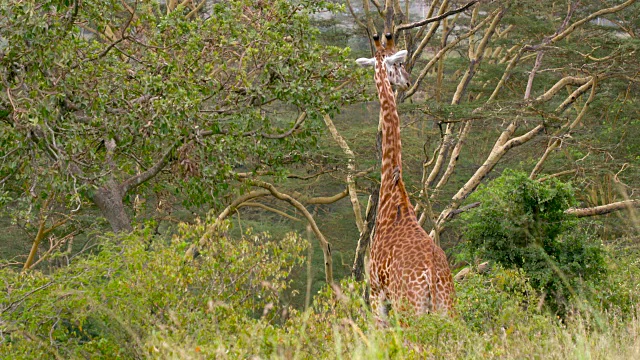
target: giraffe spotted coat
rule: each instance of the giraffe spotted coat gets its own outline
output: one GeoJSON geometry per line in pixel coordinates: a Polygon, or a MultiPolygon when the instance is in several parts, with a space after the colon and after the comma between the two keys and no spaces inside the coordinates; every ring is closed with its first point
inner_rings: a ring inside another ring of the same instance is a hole
{"type": "Polygon", "coordinates": [[[370,298],[373,311],[381,319],[386,316],[386,303],[390,303],[393,308],[403,310],[408,307],[417,313],[440,312],[454,313],[453,300],[455,296],[451,272],[444,252],[433,240],[419,224],[402,180],[400,125],[394,94],[390,84],[406,90],[410,83],[408,75],[401,63],[406,55],[406,51],[396,53],[390,36],[388,33],[386,47],[381,46],[379,38],[374,37],[376,48],[375,61],[368,59],[357,59],[360,65],[375,65],[375,80],[379,97],[382,115],[382,168],[379,206],[376,221],[374,238],[371,245],[369,270],[371,291],[370,298]]]}

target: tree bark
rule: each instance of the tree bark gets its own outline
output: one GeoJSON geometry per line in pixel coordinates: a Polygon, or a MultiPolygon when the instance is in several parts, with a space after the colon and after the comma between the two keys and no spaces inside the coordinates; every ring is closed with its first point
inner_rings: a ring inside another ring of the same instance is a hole
{"type": "Polygon", "coordinates": [[[101,212],[106,218],[110,224],[114,232],[132,231],[133,229],[128,214],[126,213],[123,201],[124,192],[122,188],[114,179],[110,179],[104,186],[96,190],[95,194],[92,195],[92,201],[97,205],[101,212]]]}
{"type": "Polygon", "coordinates": [[[354,263],[352,270],[352,275],[356,281],[364,281],[365,267],[366,265],[364,259],[372,237],[373,235],[377,211],[379,195],[379,187],[377,186],[372,189],[366,215],[366,220],[358,241],[354,263]]]}
{"type": "Polygon", "coordinates": [[[602,215],[610,213],[616,211],[635,208],[636,207],[640,207],[640,200],[636,199],[632,199],[594,207],[590,208],[572,208],[565,210],[565,213],[579,217],[586,217],[591,216],[602,215]]]}

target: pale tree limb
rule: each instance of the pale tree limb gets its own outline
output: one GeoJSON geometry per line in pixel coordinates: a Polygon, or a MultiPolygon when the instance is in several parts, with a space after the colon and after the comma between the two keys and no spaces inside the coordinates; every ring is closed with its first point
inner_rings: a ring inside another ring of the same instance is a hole
{"type": "Polygon", "coordinates": [[[366,30],[367,29],[367,25],[364,24],[356,15],[350,0],[346,0],[347,7],[355,22],[361,27],[366,30]]]}
{"type": "Polygon", "coordinates": [[[544,163],[547,159],[551,152],[558,148],[562,144],[563,138],[569,135],[571,131],[581,122],[595,96],[597,83],[594,76],[587,84],[590,84],[591,88],[591,93],[583,106],[581,111],[571,123],[566,124],[552,135],[552,139],[548,144],[544,153],[538,161],[530,174],[530,179],[534,179],[540,172],[544,163]],[[561,136],[561,132],[566,133],[561,136]]]}
{"type": "MultiPolygon", "coordinates": [[[[439,21],[445,18],[450,16],[464,11],[475,4],[479,2],[479,0],[473,0],[459,8],[446,12],[442,12],[437,16],[429,18],[416,22],[401,25],[396,28],[396,32],[397,32],[417,27],[425,25],[430,23],[439,21]]],[[[442,6],[441,9],[446,7],[442,6]]],[[[446,1],[442,3],[444,5],[446,1]]]]}
{"type": "Polygon", "coordinates": [[[383,12],[385,20],[384,27],[384,34],[391,33],[395,33],[394,30],[394,21],[395,9],[393,5],[393,0],[385,0],[385,5],[384,12],[383,12]]]}
{"type": "Polygon", "coordinates": [[[566,170],[558,172],[553,174],[547,175],[536,180],[539,182],[543,182],[550,179],[566,175],[571,174],[576,174],[578,170],[576,169],[569,169],[571,170],[566,170]]]}
{"type": "MultiPolygon", "coordinates": [[[[218,231],[219,227],[226,218],[234,213],[240,205],[248,201],[259,197],[266,196],[270,194],[270,192],[266,190],[256,190],[245,194],[237,198],[220,213],[216,218],[212,224],[208,226],[205,232],[201,237],[198,243],[199,246],[203,246],[207,244],[209,239],[211,235],[218,231]]],[[[189,254],[191,247],[187,252],[192,258],[193,253],[189,254]]]]}
{"type": "Polygon", "coordinates": [[[629,199],[631,200],[626,200],[604,205],[588,208],[572,208],[565,210],[565,213],[579,217],[586,217],[591,216],[602,215],[621,210],[629,210],[633,208],[640,207],[640,200],[636,199],[629,199]]]}
{"type": "Polygon", "coordinates": [[[442,188],[446,184],[453,173],[460,155],[461,149],[469,133],[472,126],[472,120],[466,120],[462,128],[459,133],[458,139],[455,145],[449,158],[449,163],[444,173],[436,185],[435,188],[436,191],[442,188]]]}
{"type": "MultiPolygon", "coordinates": [[[[438,104],[441,100],[443,88],[444,72],[445,60],[442,56],[438,62],[437,67],[435,93],[435,99],[438,104]]],[[[448,38],[451,32],[454,28],[457,20],[458,15],[455,16],[450,26],[448,18],[444,18],[443,23],[442,36],[440,44],[440,50],[446,46],[448,38]]]]}
{"type": "Polygon", "coordinates": [[[422,178],[421,180],[422,188],[419,194],[420,199],[422,199],[426,205],[426,208],[420,201],[415,205],[414,210],[415,213],[421,213],[420,217],[418,221],[421,226],[425,223],[426,217],[433,218],[433,212],[429,195],[429,187],[426,180],[427,172],[428,167],[434,162],[436,158],[436,154],[439,152],[439,148],[436,148],[430,160],[423,163],[422,178]],[[423,206],[425,208],[423,211],[423,206]]]}
{"type": "Polygon", "coordinates": [[[242,207],[255,207],[263,209],[277,214],[288,219],[295,221],[301,221],[301,220],[280,210],[273,208],[261,203],[255,202],[246,202],[239,204],[236,209],[238,209],[242,207]]]}
{"type": "Polygon", "coordinates": [[[302,194],[298,193],[294,193],[295,197],[299,200],[307,204],[316,204],[314,205],[330,204],[335,202],[349,195],[349,190],[345,188],[345,190],[336,194],[332,196],[320,197],[313,197],[311,198],[302,194]]]}
{"type": "MultiPolygon", "coordinates": [[[[455,169],[464,142],[470,131],[472,124],[471,120],[465,120],[462,128],[459,132],[458,139],[450,155],[448,153],[450,148],[455,140],[452,135],[454,124],[448,122],[442,144],[436,162],[423,186],[430,188],[433,184],[437,176],[440,172],[444,163],[445,158],[449,155],[449,163],[442,177],[441,177],[434,190],[442,188],[448,181],[455,169]]],[[[476,47],[475,42],[470,40],[469,47],[470,65],[462,79],[459,83],[451,102],[452,105],[459,105],[463,94],[474,75],[478,65],[482,59],[485,49],[497,26],[505,13],[505,9],[502,8],[495,11],[492,15],[487,17],[480,24],[492,19],[488,29],[476,47]]],[[[423,211],[418,221],[422,224],[426,219],[426,215],[423,211]]],[[[475,20],[479,9],[475,7],[472,22],[475,20]]],[[[435,191],[431,196],[435,197],[435,191]]]]}
{"type": "Polygon", "coordinates": [[[359,232],[362,232],[364,228],[364,221],[362,217],[362,210],[357,196],[355,179],[354,178],[354,173],[356,172],[355,155],[344,139],[337,130],[330,117],[326,113],[323,118],[333,138],[338,144],[348,158],[348,172],[346,177],[347,187],[355,218],[357,228],[359,232]]]}
{"type": "Polygon", "coordinates": [[[34,262],[40,245],[43,239],[50,233],[59,227],[67,223],[71,219],[68,215],[47,227],[47,222],[51,217],[46,213],[50,211],[51,201],[55,198],[55,193],[52,193],[45,201],[39,212],[39,219],[38,230],[33,241],[30,251],[26,260],[23,265],[23,271],[26,271],[34,267],[42,258],[38,261],[34,262]]]}
{"type": "MultiPolygon", "coordinates": [[[[428,18],[433,16],[434,11],[438,8],[439,10],[438,14],[442,14],[446,9],[442,10],[442,6],[439,6],[440,0],[431,0],[431,2],[428,6],[428,12],[424,15],[428,18]]],[[[407,45],[407,50],[409,51],[414,48],[414,45],[417,40],[423,38],[423,34],[428,27],[424,26],[420,27],[413,37],[410,37],[411,41],[407,45]]],[[[408,34],[410,35],[410,32],[404,32],[405,35],[408,34]]],[[[406,5],[409,5],[409,2],[407,0],[406,5]]],[[[425,0],[425,4],[426,2],[428,0],[425,0]]],[[[409,11],[407,8],[407,13],[409,11]]],[[[446,20],[446,18],[442,20],[446,20]]]]}
{"type": "MultiPolygon", "coordinates": [[[[469,47],[470,64],[459,84],[451,102],[452,106],[460,103],[462,96],[471,80],[475,74],[477,67],[482,60],[485,49],[497,26],[505,13],[505,9],[502,9],[494,15],[490,25],[480,42],[476,47],[474,42],[470,40],[469,47]]],[[[436,190],[441,188],[445,185],[455,169],[460,153],[464,141],[469,133],[472,125],[471,120],[466,120],[462,129],[460,130],[457,143],[454,147],[449,159],[449,163],[445,172],[436,186],[436,190]]],[[[438,157],[439,162],[434,168],[438,167],[438,173],[441,167],[445,152],[441,151],[438,157]]],[[[479,8],[475,7],[472,22],[476,18],[479,8]]],[[[437,174],[432,171],[429,178],[432,182],[437,174]]],[[[447,128],[449,135],[453,125],[448,123],[447,128]]]]}
{"type": "Polygon", "coordinates": [[[537,53],[533,68],[532,69],[529,74],[527,85],[525,90],[524,99],[524,100],[528,100],[530,99],[533,82],[534,79],[542,63],[542,59],[544,55],[544,51],[540,49],[537,53]]]}
{"type": "Polygon", "coordinates": [[[563,102],[563,103],[558,106],[555,111],[557,113],[562,113],[568,107],[573,103],[583,94],[590,88],[595,90],[595,76],[592,76],[589,81],[585,84],[581,86],[569,95],[563,102]]]}
{"type": "Polygon", "coordinates": [[[327,284],[333,284],[333,275],[331,251],[331,246],[319,229],[313,217],[301,203],[292,197],[277,190],[272,184],[258,180],[247,180],[247,182],[255,186],[261,187],[268,190],[271,195],[280,200],[288,202],[303,214],[311,226],[312,229],[320,243],[322,248],[324,257],[325,275],[327,284]]]}
{"type": "MultiPolygon", "coordinates": [[[[367,30],[370,36],[369,37],[369,41],[371,47],[371,41],[371,35],[375,34],[376,33],[375,26],[373,22],[373,19],[371,15],[369,0],[362,0],[363,2],[363,8],[365,15],[366,20],[367,18],[367,30]]],[[[378,3],[377,6],[379,10],[380,8],[379,4],[378,3]]]]}
{"type": "Polygon", "coordinates": [[[497,95],[511,75],[514,67],[516,66],[521,59],[522,56],[525,51],[525,47],[521,47],[514,57],[512,58],[495,88],[493,92],[487,101],[487,103],[494,101],[497,95]]]}
{"type": "Polygon", "coordinates": [[[456,194],[452,198],[451,202],[441,213],[438,218],[432,231],[432,237],[440,233],[443,228],[444,223],[450,219],[456,209],[461,205],[462,201],[472,193],[486,176],[495,166],[498,162],[508,151],[514,147],[519,146],[529,141],[542,132],[544,129],[544,125],[539,125],[520,136],[510,139],[517,128],[517,122],[513,121],[503,132],[498,139],[491,152],[483,164],[456,194]]]}
{"type": "Polygon", "coordinates": [[[67,240],[72,240],[75,235],[80,231],[76,230],[68,234],[54,242],[49,245],[51,245],[49,249],[43,254],[29,267],[33,268],[43,261],[55,251],[67,242],[67,240]]]}
{"type": "Polygon", "coordinates": [[[375,224],[379,198],[379,187],[376,187],[371,190],[371,193],[366,211],[366,220],[364,229],[360,234],[357,245],[354,262],[351,273],[356,281],[363,281],[365,276],[366,269],[365,268],[365,257],[375,230],[375,224]]]}
{"type": "Polygon", "coordinates": [[[567,85],[581,86],[586,84],[591,81],[592,77],[583,77],[567,76],[557,81],[548,91],[536,98],[535,101],[537,103],[549,101],[550,99],[567,85]]]}
{"type": "Polygon", "coordinates": [[[441,170],[447,155],[454,141],[453,136],[453,131],[454,123],[448,123],[446,127],[445,126],[445,131],[434,165],[426,180],[425,184],[428,188],[432,187],[440,170],[441,170]]]}
{"type": "MultiPolygon", "coordinates": [[[[426,35],[422,39],[408,61],[407,61],[405,65],[406,69],[410,72],[413,67],[422,54],[424,49],[432,37],[436,32],[440,24],[439,22],[435,22],[430,26],[428,31],[426,35]]],[[[444,0],[440,6],[439,9],[438,17],[444,14],[448,6],[449,0],[444,0]]],[[[429,9],[431,15],[438,0],[434,0],[432,4],[433,8],[429,9]]]]}
{"type": "Polygon", "coordinates": [[[451,103],[455,105],[459,104],[464,93],[475,73],[479,64],[482,60],[486,46],[494,33],[497,26],[500,22],[506,11],[506,8],[500,8],[491,16],[492,20],[482,39],[475,49],[473,42],[470,42],[469,51],[470,55],[470,62],[469,66],[458,85],[451,103]]]}
{"type": "Polygon", "coordinates": [[[607,8],[599,10],[572,24],[566,29],[552,38],[549,42],[549,44],[554,43],[563,39],[570,34],[577,28],[583,24],[588,22],[600,16],[608,14],[617,12],[624,9],[629,6],[636,2],[636,0],[628,0],[621,4],[607,8]]]}
{"type": "Polygon", "coordinates": [[[524,100],[528,100],[530,99],[533,82],[536,75],[542,63],[542,59],[544,55],[544,51],[543,47],[550,43],[552,38],[562,32],[567,26],[579,2],[580,1],[575,1],[570,4],[565,18],[559,27],[553,35],[545,37],[541,43],[537,47],[537,53],[535,62],[533,67],[529,75],[524,97],[524,100]]]}
{"type": "MultiPolygon", "coordinates": [[[[637,0],[629,0],[624,3],[619,5],[597,11],[578,21],[569,26],[567,26],[577,6],[577,1],[571,4],[564,20],[556,32],[552,35],[544,38],[540,44],[534,46],[530,45],[526,45],[520,48],[516,57],[512,59],[491,96],[489,101],[495,100],[498,92],[502,87],[510,75],[512,70],[518,62],[523,53],[527,51],[539,51],[536,55],[536,61],[537,67],[534,63],[534,68],[530,74],[525,93],[524,98],[529,99],[531,95],[531,90],[533,79],[540,65],[542,58],[543,47],[550,45],[558,41],[563,39],[580,26],[597,17],[619,11],[633,4],[637,0]]],[[[534,101],[548,101],[553,94],[557,93],[557,88],[549,91],[534,101]]]]}
{"type": "Polygon", "coordinates": [[[476,26],[471,29],[465,34],[461,35],[451,42],[445,47],[439,50],[434,56],[421,71],[417,78],[411,87],[406,92],[402,98],[405,99],[413,95],[417,90],[429,71],[439,60],[443,56],[452,48],[462,41],[472,36],[479,30],[488,22],[496,16],[502,9],[498,9],[484,19],[476,26]]]}

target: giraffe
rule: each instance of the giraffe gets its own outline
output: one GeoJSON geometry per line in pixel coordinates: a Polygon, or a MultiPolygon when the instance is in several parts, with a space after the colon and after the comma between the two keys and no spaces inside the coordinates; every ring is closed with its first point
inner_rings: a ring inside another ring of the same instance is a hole
{"type": "Polygon", "coordinates": [[[375,57],[371,59],[360,58],[355,61],[362,66],[375,66],[375,80],[381,108],[382,124],[382,164],[378,211],[375,226],[375,234],[371,245],[369,269],[370,277],[370,300],[372,309],[377,319],[384,323],[388,312],[387,303],[397,310],[412,310],[417,314],[432,312],[445,312],[454,315],[453,301],[455,294],[451,272],[444,252],[433,240],[419,224],[407,193],[402,177],[400,125],[394,93],[390,84],[404,90],[410,86],[409,76],[402,64],[408,55],[406,50],[395,52],[392,34],[386,33],[386,44],[382,45],[378,35],[373,36],[376,49],[375,57]]]}

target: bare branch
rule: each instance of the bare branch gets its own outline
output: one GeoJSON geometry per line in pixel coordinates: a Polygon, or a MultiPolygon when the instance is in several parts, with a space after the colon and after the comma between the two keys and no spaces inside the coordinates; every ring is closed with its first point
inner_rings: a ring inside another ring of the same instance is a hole
{"type": "Polygon", "coordinates": [[[542,166],[550,154],[561,145],[563,138],[571,132],[582,120],[595,96],[596,90],[596,81],[594,76],[592,79],[584,85],[591,84],[591,92],[588,99],[587,99],[580,112],[576,117],[573,122],[566,124],[553,134],[552,140],[549,142],[545,151],[534,167],[530,175],[530,179],[535,179],[538,173],[542,170],[542,166]],[[565,132],[565,135],[561,136],[561,132],[565,132]]]}
{"type": "Polygon", "coordinates": [[[295,221],[301,221],[301,220],[280,210],[273,208],[261,203],[253,202],[244,202],[237,206],[236,209],[238,209],[242,207],[256,207],[261,208],[268,211],[273,212],[281,216],[289,219],[295,221]]]}
{"type": "Polygon", "coordinates": [[[122,194],[124,194],[140,185],[149,180],[155,176],[166,166],[167,166],[171,158],[173,152],[177,146],[183,142],[183,138],[173,144],[169,147],[158,161],[151,167],[145,171],[137,175],[131,177],[124,181],[121,186],[122,194]]]}
{"type": "Polygon", "coordinates": [[[620,11],[636,2],[636,0],[627,0],[627,1],[619,5],[599,10],[574,23],[565,30],[560,33],[552,38],[549,42],[551,44],[555,42],[560,41],[573,32],[576,28],[589,21],[600,16],[620,11]]]}
{"type": "Polygon", "coordinates": [[[419,86],[429,71],[439,60],[443,56],[452,48],[462,41],[472,36],[479,30],[497,14],[502,10],[498,9],[481,21],[478,25],[471,29],[466,33],[458,37],[453,41],[440,50],[434,56],[428,63],[421,71],[414,83],[406,92],[402,98],[405,99],[413,95],[417,90],[419,86]]]}
{"type": "Polygon", "coordinates": [[[607,214],[616,211],[628,209],[629,210],[636,207],[640,207],[640,200],[636,199],[626,200],[609,204],[588,208],[572,208],[565,210],[566,214],[574,215],[577,217],[584,217],[607,214]]]}
{"type": "Polygon", "coordinates": [[[514,120],[500,136],[491,152],[483,164],[456,194],[452,198],[451,202],[441,213],[436,222],[434,230],[436,234],[440,232],[445,222],[450,218],[450,214],[458,208],[464,199],[472,193],[486,176],[495,166],[502,157],[512,148],[523,144],[529,141],[544,130],[544,125],[539,125],[518,137],[508,140],[517,129],[517,124],[514,120]]]}
{"type": "Polygon", "coordinates": [[[564,30],[567,26],[579,2],[580,1],[575,1],[570,4],[565,18],[559,27],[553,35],[545,37],[540,44],[536,46],[530,48],[538,50],[535,61],[534,66],[530,72],[525,92],[524,99],[529,100],[531,93],[533,81],[542,63],[542,59],[544,55],[544,51],[543,47],[547,45],[551,40],[555,36],[564,30]]]}
{"type": "Polygon", "coordinates": [[[310,198],[300,195],[299,199],[304,202],[308,204],[318,204],[316,205],[325,204],[330,204],[335,202],[349,195],[349,191],[350,190],[346,189],[345,190],[332,196],[324,197],[316,197],[310,198]]]}
{"type": "Polygon", "coordinates": [[[354,178],[354,173],[356,172],[355,159],[355,155],[344,139],[337,130],[330,117],[325,113],[324,118],[325,123],[334,139],[342,149],[348,158],[348,168],[349,170],[346,179],[348,192],[355,216],[356,225],[360,233],[362,232],[364,227],[364,222],[362,215],[361,207],[356,192],[356,184],[354,178]]]}
{"type": "Polygon", "coordinates": [[[455,105],[460,103],[462,97],[473,77],[482,59],[486,46],[493,35],[497,26],[506,12],[506,8],[501,8],[499,12],[493,14],[492,21],[476,49],[474,46],[473,41],[470,40],[469,50],[470,54],[470,62],[468,67],[459,83],[451,103],[455,105]]]}
{"type": "Polygon", "coordinates": [[[573,86],[583,85],[587,83],[591,80],[591,77],[581,77],[567,76],[561,79],[542,95],[535,99],[535,103],[544,102],[550,100],[556,93],[568,85],[575,85],[573,86]]]}
{"type": "Polygon", "coordinates": [[[372,188],[366,212],[366,221],[364,225],[364,229],[360,234],[356,250],[354,262],[352,269],[352,276],[358,281],[364,280],[365,264],[364,258],[374,233],[374,227],[376,219],[379,197],[379,188],[377,187],[373,189],[372,188]]]}
{"type": "Polygon", "coordinates": [[[329,285],[333,283],[333,279],[331,251],[331,246],[319,229],[313,217],[301,203],[292,197],[279,191],[271,184],[263,181],[255,180],[248,180],[247,182],[255,186],[261,187],[267,190],[275,197],[280,200],[288,202],[303,214],[309,223],[312,229],[319,241],[323,250],[326,281],[329,285]]]}
{"type": "Polygon", "coordinates": [[[291,135],[294,131],[298,130],[299,128],[306,118],[307,114],[304,110],[298,117],[295,122],[291,129],[290,129],[284,133],[280,134],[274,134],[274,135],[263,133],[261,135],[262,137],[272,139],[281,139],[291,135]]]}
{"type": "Polygon", "coordinates": [[[475,4],[479,2],[479,0],[473,0],[459,8],[452,10],[437,16],[422,20],[417,22],[406,24],[401,25],[396,28],[396,33],[405,30],[425,25],[434,22],[439,21],[445,18],[450,16],[464,11],[475,4]]]}
{"type": "Polygon", "coordinates": [[[578,170],[576,169],[571,169],[569,170],[561,171],[557,173],[552,174],[542,177],[537,180],[539,182],[543,182],[547,180],[565,175],[572,174],[576,174],[578,170]]]}

